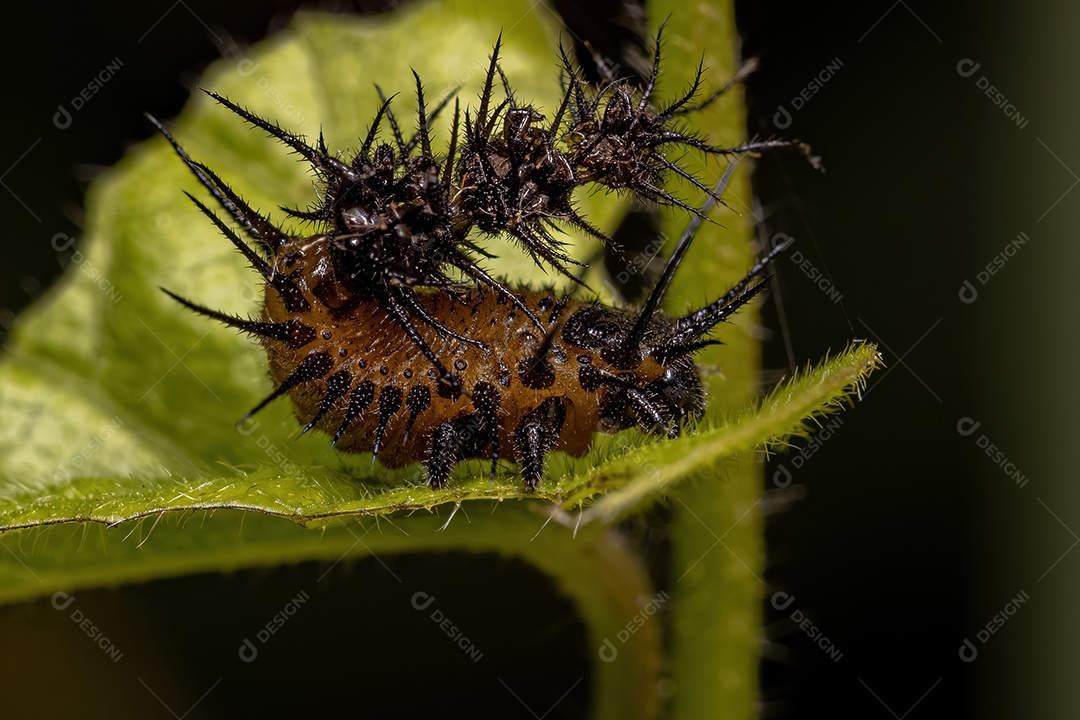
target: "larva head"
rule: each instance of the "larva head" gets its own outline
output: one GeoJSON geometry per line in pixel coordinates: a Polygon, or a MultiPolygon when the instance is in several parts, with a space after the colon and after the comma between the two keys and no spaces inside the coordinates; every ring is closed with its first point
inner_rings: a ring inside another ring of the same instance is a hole
{"type": "Polygon", "coordinates": [[[567,320],[563,330],[563,340],[598,354],[604,367],[584,366],[581,371],[581,381],[586,390],[606,387],[607,393],[601,401],[601,429],[609,432],[636,425],[647,430],[665,428],[670,436],[678,435],[679,421],[688,416],[699,416],[704,408],[704,394],[693,361],[695,352],[717,341],[707,338],[713,328],[733,314],[762,290],[766,281],[759,279],[770,261],[784,246],[774,249],[752,268],[741,281],[714,302],[681,318],[672,319],[659,312],[660,303],[707,212],[712,208],[731,176],[732,165],[710,194],[708,200],[687,226],[643,308],[636,313],[595,305],[579,310],[567,320]]]}
{"type": "Polygon", "coordinates": [[[647,431],[660,430],[674,436],[684,419],[699,417],[704,409],[704,392],[693,359],[694,346],[679,348],[672,346],[678,331],[677,321],[659,314],[651,318],[640,340],[633,339],[640,318],[638,314],[601,305],[592,305],[579,310],[567,320],[561,336],[566,343],[598,353],[604,365],[582,365],[579,374],[582,387],[594,391],[603,387],[599,406],[600,430],[612,432],[635,426],[647,431]]]}

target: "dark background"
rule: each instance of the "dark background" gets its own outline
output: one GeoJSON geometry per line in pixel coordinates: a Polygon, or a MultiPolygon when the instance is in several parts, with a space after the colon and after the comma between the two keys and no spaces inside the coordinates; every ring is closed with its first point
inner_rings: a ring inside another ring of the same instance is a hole
{"type": "MultiPolygon", "coordinates": [[[[983,5],[885,1],[858,4],[743,2],[737,8],[746,55],[760,55],[761,69],[749,80],[749,133],[803,138],[823,157],[827,172],[820,175],[792,156],[769,155],[759,163],[756,181],[767,237],[781,231],[843,297],[836,304],[792,260],[781,260],[765,321],[775,332],[765,347],[770,379],[859,337],[880,343],[888,369],[875,375],[856,410],[797,468],[792,454],[778,458],[806,497],[769,521],[770,582],[796,599],[783,612],[767,605],[769,648],[763,667],[765,714],[795,717],[1071,717],[1075,706],[1075,558],[1070,553],[1080,519],[1064,431],[1077,428],[1070,361],[1076,294],[1068,276],[1077,197],[1070,193],[1080,161],[1071,121],[1076,117],[1074,11],[1062,3],[983,5]],[[976,276],[1022,230],[1031,240],[985,285],[976,276]],[[1029,121],[1020,129],[976,85],[985,75],[1029,121]],[[803,611],[841,655],[836,661],[789,620],[793,610],[803,611]],[[977,444],[992,441],[1030,481],[1021,488],[977,444]],[[1029,598],[984,644],[976,634],[1022,592],[1029,598]],[[798,110],[792,101],[831,62],[841,68],[798,110]],[[978,648],[975,662],[962,663],[958,651],[966,637],[978,648]],[[961,77],[956,64],[967,57],[981,64],[973,76],[961,77]],[[956,431],[962,417],[982,423],[970,437],[956,431]],[[960,302],[964,280],[976,285],[977,302],[960,302]],[[773,119],[782,105],[791,113],[791,126],[779,128],[773,119]]],[[[171,6],[157,2],[126,10],[83,5],[23,5],[4,44],[6,106],[0,176],[6,262],[0,268],[0,310],[8,320],[56,279],[66,258],[49,245],[54,233],[77,235],[83,190],[95,167],[114,164],[128,145],[150,136],[142,111],[168,118],[179,111],[196,76],[222,52],[209,31],[243,45],[283,25],[295,3],[214,3],[192,0],[171,6]],[[55,110],[116,56],[124,67],[62,130],[53,124],[55,110]]],[[[216,581],[165,582],[101,595],[100,607],[152,607],[179,619],[172,630],[160,616],[154,625],[199,664],[211,630],[189,620],[191,599],[213,594],[222,623],[277,587],[296,587],[302,567],[285,579],[239,574],[222,588],[216,581]]],[[[543,579],[490,561],[545,604],[543,579]]],[[[316,624],[282,646],[282,652],[311,653],[311,639],[331,630],[316,624]]],[[[551,657],[515,659],[540,675],[572,645],[552,644],[551,657]]],[[[400,658],[398,673],[421,672],[438,658],[400,658]]],[[[223,693],[217,711],[250,707],[251,698],[223,693]]],[[[341,578],[341,593],[364,577],[368,594],[377,568],[341,578]]],[[[310,669],[334,684],[324,665],[342,661],[340,653],[310,669]]],[[[769,489],[784,477],[775,461],[765,476],[769,489]]],[[[492,574],[460,561],[454,573],[492,574]]],[[[575,658],[565,673],[576,678],[587,660],[575,658]]],[[[340,642],[364,642],[362,630],[340,642]]]]}

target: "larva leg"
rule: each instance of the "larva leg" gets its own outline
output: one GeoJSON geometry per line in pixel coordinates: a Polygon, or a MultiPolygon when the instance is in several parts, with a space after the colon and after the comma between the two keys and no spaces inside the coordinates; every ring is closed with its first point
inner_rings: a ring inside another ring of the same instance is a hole
{"type": "Polygon", "coordinates": [[[542,423],[523,421],[515,433],[515,442],[522,467],[522,475],[525,482],[527,491],[532,491],[540,481],[543,473],[544,456],[551,443],[542,423]]]}
{"type": "Polygon", "coordinates": [[[429,486],[435,489],[442,489],[446,484],[451,471],[459,458],[459,440],[457,431],[451,423],[443,423],[435,428],[432,434],[432,443],[430,455],[426,463],[429,486]]]}
{"type": "Polygon", "coordinates": [[[648,433],[663,429],[670,438],[678,437],[679,431],[678,425],[673,422],[674,418],[661,406],[640,389],[626,389],[626,396],[637,412],[639,426],[648,433]]]}
{"type": "Polygon", "coordinates": [[[555,443],[564,423],[566,413],[563,397],[549,397],[535,409],[526,415],[516,429],[514,437],[516,454],[522,465],[522,474],[528,492],[533,491],[542,478],[545,457],[555,443]]]}
{"type": "Polygon", "coordinates": [[[499,424],[498,414],[501,402],[501,395],[494,386],[486,382],[478,382],[475,387],[472,398],[480,420],[480,431],[483,437],[482,446],[490,443],[492,450],[492,460],[491,477],[494,478],[500,453],[498,428],[499,424]]]}

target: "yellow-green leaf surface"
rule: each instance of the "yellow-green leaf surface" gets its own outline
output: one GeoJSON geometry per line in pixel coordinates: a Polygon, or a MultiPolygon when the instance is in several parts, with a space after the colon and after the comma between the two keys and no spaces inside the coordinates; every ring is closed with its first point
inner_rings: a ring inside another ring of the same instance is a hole
{"type": "MultiPolygon", "coordinates": [[[[371,457],[337,454],[318,432],[301,437],[287,401],[279,401],[239,427],[235,422],[271,390],[262,351],[249,339],[182,308],[159,290],[163,287],[225,313],[255,313],[262,293],[258,276],[182,195],[206,193],[160,137],[144,142],[93,187],[88,197],[88,232],[65,279],[47,300],[20,319],[0,366],[0,532],[0,603],[52,593],[186,574],[367,553],[430,550],[487,550],[521,555],[550,573],[581,606],[594,642],[615,635],[651,591],[638,562],[606,527],[671,491],[675,483],[725,458],[799,434],[806,419],[831,407],[857,387],[878,362],[873,347],[859,346],[785,385],[764,402],[754,403],[747,392],[756,369],[751,312],[720,329],[728,345],[703,358],[724,368],[709,375],[710,415],[701,425],[673,442],[630,433],[598,439],[594,451],[578,460],[555,456],[540,491],[527,497],[512,465],[491,481],[480,463],[463,463],[445,490],[426,488],[418,466],[392,472],[372,463],[371,457]]],[[[397,117],[407,131],[413,124],[413,68],[422,76],[430,103],[460,87],[463,104],[475,102],[495,39],[502,33],[501,65],[519,95],[549,114],[559,101],[556,18],[541,3],[457,1],[417,4],[373,20],[311,14],[298,16],[281,36],[214,65],[199,83],[310,139],[322,132],[329,147],[349,150],[366,131],[379,103],[373,83],[394,94],[397,117]]],[[[198,92],[169,129],[194,158],[208,164],[257,208],[306,207],[315,197],[308,166],[198,92]]],[[[669,301],[676,312],[715,298],[750,265],[746,220],[729,211],[716,217],[725,225],[704,228],[669,301]]],[[[620,663],[598,663],[596,716],[649,717],[657,710],[658,632],[651,624],[620,663]]],[[[691,79],[702,48],[693,28],[724,27],[711,52],[732,56],[727,4],[675,11],[667,36],[671,52],[662,91],[671,97],[691,79]]],[[[553,282],[507,243],[490,242],[492,271],[512,281],[553,282]]],[[[718,145],[741,141],[740,103],[723,99],[701,121],[718,145]]],[[[602,229],[611,230],[628,207],[625,199],[581,192],[580,210],[602,229]]],[[[734,495],[707,487],[707,477],[694,490],[735,508],[734,495]]],[[[698,158],[692,168],[709,183],[724,166],[698,158]]],[[[666,234],[672,237],[687,220],[685,213],[666,213],[666,234]]],[[[736,208],[749,192],[741,172],[730,189],[736,208]]],[[[575,256],[587,259],[596,248],[586,238],[573,237],[575,256]]],[[[449,132],[444,117],[435,132],[444,144],[449,132]]],[[[716,85],[732,70],[722,63],[716,85]]]]}

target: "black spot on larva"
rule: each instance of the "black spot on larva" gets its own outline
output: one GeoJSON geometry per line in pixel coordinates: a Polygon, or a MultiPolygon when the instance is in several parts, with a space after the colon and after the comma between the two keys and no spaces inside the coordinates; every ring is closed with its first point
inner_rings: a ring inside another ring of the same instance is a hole
{"type": "Polygon", "coordinates": [[[390,371],[388,366],[384,365],[381,365],[378,371],[380,375],[384,376],[388,375],[390,371]]]}
{"type": "Polygon", "coordinates": [[[563,330],[562,336],[565,341],[581,348],[592,350],[603,350],[610,347],[618,347],[625,332],[626,321],[606,308],[594,306],[576,312],[567,321],[563,330]]]}
{"type": "Polygon", "coordinates": [[[591,356],[585,354],[577,355],[577,360],[579,364],[583,365],[587,365],[591,364],[592,360],[591,356]]]}
{"type": "Polygon", "coordinates": [[[395,386],[390,385],[382,388],[379,393],[380,413],[384,408],[387,413],[392,414],[397,412],[401,408],[404,395],[401,389],[395,386]]]}
{"type": "Polygon", "coordinates": [[[326,340],[328,340],[332,339],[333,335],[333,333],[329,330],[323,330],[321,333],[321,337],[326,340]]]}
{"type": "Polygon", "coordinates": [[[297,383],[307,382],[324,377],[329,370],[333,368],[334,362],[328,352],[318,352],[307,355],[298,369],[293,373],[292,377],[295,377],[297,383]]]}
{"type": "Polygon", "coordinates": [[[411,379],[413,375],[413,371],[409,368],[405,368],[402,373],[403,377],[407,379],[411,379]]]}
{"type": "Polygon", "coordinates": [[[456,400],[462,395],[463,390],[460,376],[451,374],[444,377],[439,378],[436,386],[437,394],[441,397],[447,399],[456,400]]]}
{"type": "Polygon", "coordinates": [[[519,362],[518,371],[518,377],[526,387],[535,390],[547,389],[554,384],[556,376],[554,369],[545,361],[532,358],[527,358],[519,362]]]}
{"type": "Polygon", "coordinates": [[[299,318],[294,318],[284,323],[256,323],[252,326],[252,330],[263,337],[272,337],[285,343],[290,347],[296,349],[302,347],[315,339],[316,333],[315,329],[305,324],[299,318]]]}
{"type": "Polygon", "coordinates": [[[583,389],[589,392],[595,392],[604,382],[604,377],[595,367],[590,364],[584,365],[579,369],[579,383],[583,389]]]}
{"type": "Polygon", "coordinates": [[[467,360],[462,359],[458,359],[454,361],[454,368],[459,371],[464,371],[468,366],[467,360]]]}

